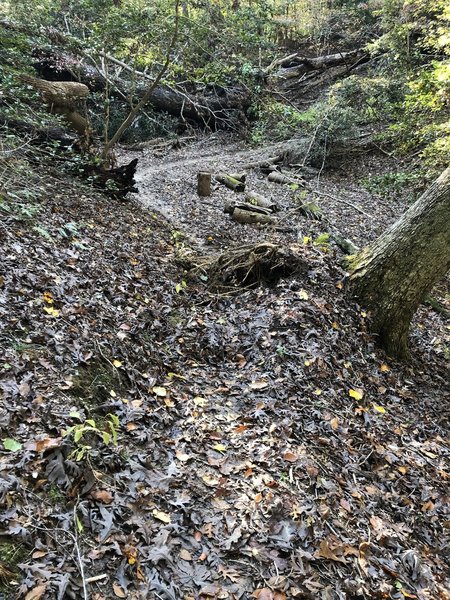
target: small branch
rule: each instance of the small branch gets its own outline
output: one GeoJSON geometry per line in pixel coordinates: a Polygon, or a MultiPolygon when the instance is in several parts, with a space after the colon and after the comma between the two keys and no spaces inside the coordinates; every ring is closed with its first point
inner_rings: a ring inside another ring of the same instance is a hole
{"type": "Polygon", "coordinates": [[[146,104],[150,98],[152,93],[159,83],[169,67],[171,58],[171,52],[174,47],[178,37],[179,19],[179,10],[180,0],[176,0],[175,11],[175,23],[172,38],[166,52],[166,58],[164,63],[158,74],[139,102],[134,106],[126,118],[104,148],[101,155],[103,159],[107,158],[111,150],[120,139],[124,133],[133,122],[140,111],[146,104]]]}

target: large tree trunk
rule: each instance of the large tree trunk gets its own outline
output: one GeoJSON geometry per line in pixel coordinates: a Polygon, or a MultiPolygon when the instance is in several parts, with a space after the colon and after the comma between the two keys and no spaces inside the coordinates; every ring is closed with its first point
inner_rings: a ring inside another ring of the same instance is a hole
{"type": "Polygon", "coordinates": [[[390,355],[401,358],[406,357],[409,328],[412,317],[430,289],[450,269],[450,167],[448,167],[423,195],[410,207],[398,221],[371,245],[349,259],[351,283],[353,291],[363,304],[373,312],[372,329],[379,337],[381,343],[390,355]]]}

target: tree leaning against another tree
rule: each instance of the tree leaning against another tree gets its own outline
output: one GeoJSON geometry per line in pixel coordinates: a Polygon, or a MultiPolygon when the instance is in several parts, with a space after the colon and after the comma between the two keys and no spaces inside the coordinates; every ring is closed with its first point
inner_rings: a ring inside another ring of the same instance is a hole
{"type": "Polygon", "coordinates": [[[404,213],[402,217],[373,243],[348,260],[352,293],[372,312],[372,331],[378,335],[381,343],[388,353],[394,357],[405,358],[408,354],[408,335],[412,317],[434,284],[440,280],[450,268],[450,165],[412,206],[404,213]]]}

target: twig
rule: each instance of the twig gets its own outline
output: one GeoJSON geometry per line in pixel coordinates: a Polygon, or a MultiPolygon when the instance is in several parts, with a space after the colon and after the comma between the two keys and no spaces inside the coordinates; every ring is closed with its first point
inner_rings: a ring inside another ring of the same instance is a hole
{"type": "Polygon", "coordinates": [[[305,187],[314,193],[320,196],[326,197],[336,201],[347,205],[369,218],[373,218],[373,216],[366,212],[361,208],[354,204],[346,200],[337,197],[327,193],[316,190],[311,187],[307,185],[305,187]]]}

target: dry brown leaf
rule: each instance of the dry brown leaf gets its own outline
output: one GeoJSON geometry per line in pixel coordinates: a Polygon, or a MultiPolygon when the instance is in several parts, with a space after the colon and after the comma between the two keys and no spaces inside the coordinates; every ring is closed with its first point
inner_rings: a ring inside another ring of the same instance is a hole
{"type": "Polygon", "coordinates": [[[44,597],[47,588],[47,584],[42,584],[35,587],[28,592],[25,597],[25,600],[39,600],[44,597]]]}
{"type": "Polygon", "coordinates": [[[251,595],[252,597],[257,599],[260,600],[274,600],[274,596],[272,591],[268,588],[259,588],[254,591],[251,595]]]}
{"type": "Polygon", "coordinates": [[[296,462],[298,459],[298,455],[294,453],[291,451],[286,451],[283,455],[283,457],[286,461],[291,462],[296,462]]]}
{"type": "Polygon", "coordinates": [[[335,417],[330,420],[330,424],[333,430],[337,430],[339,427],[339,419],[336,417],[335,417]]]}
{"type": "Polygon", "coordinates": [[[120,598],[126,598],[127,596],[126,592],[123,589],[120,585],[115,582],[113,584],[113,590],[115,595],[120,598]]]}
{"type": "Polygon", "coordinates": [[[105,490],[95,490],[91,492],[91,497],[95,500],[104,504],[109,504],[113,501],[114,497],[109,491],[105,490]]]}
{"type": "Polygon", "coordinates": [[[56,438],[48,438],[41,440],[37,440],[35,443],[35,450],[38,452],[42,452],[48,449],[53,448],[59,447],[61,444],[62,437],[58,437],[56,438]]]}
{"type": "Polygon", "coordinates": [[[329,540],[323,539],[320,544],[319,550],[315,554],[316,557],[331,560],[338,562],[346,563],[345,559],[341,556],[338,556],[335,551],[339,550],[340,552],[344,550],[344,547],[338,545],[332,548],[330,545],[329,540]]]}
{"type": "Polygon", "coordinates": [[[267,381],[262,380],[258,380],[253,382],[249,384],[250,389],[255,390],[260,390],[265,389],[269,385],[267,381]]]}
{"type": "Polygon", "coordinates": [[[192,557],[191,553],[187,550],[185,549],[181,549],[180,552],[180,558],[187,561],[192,561],[192,557]]]}

